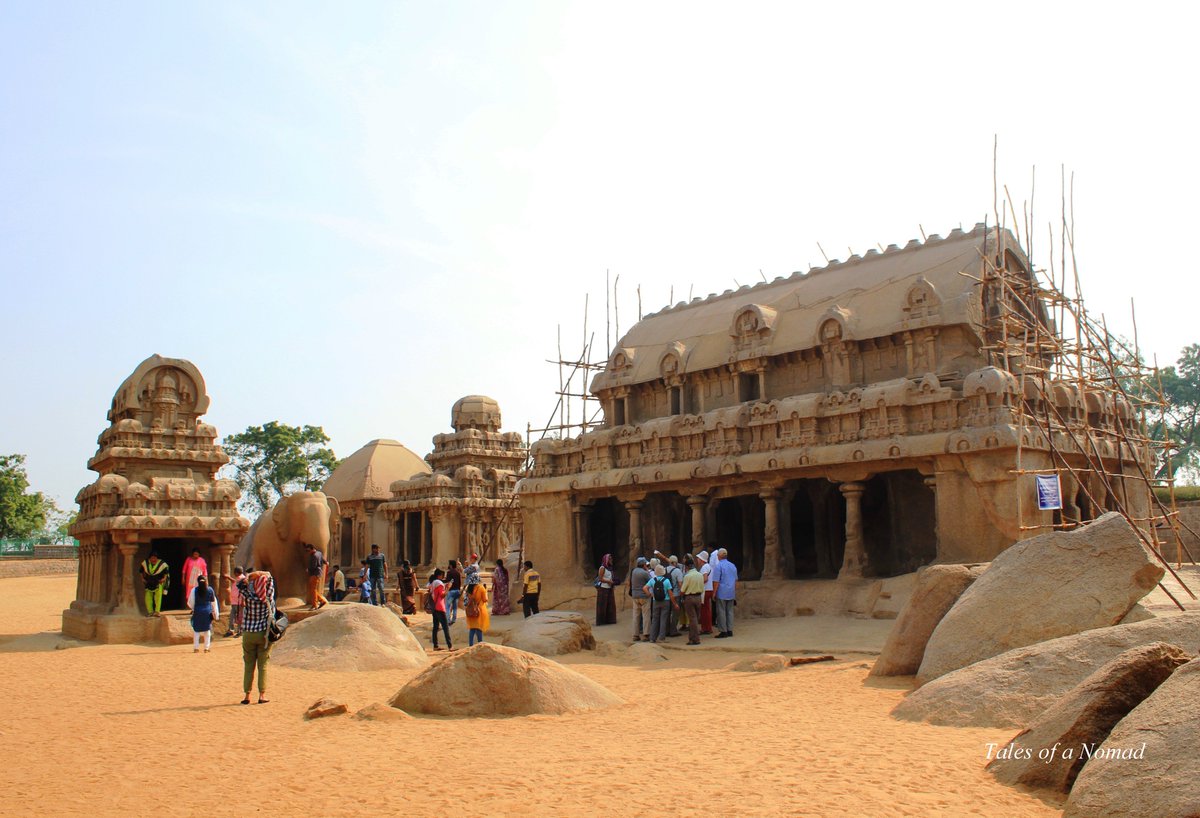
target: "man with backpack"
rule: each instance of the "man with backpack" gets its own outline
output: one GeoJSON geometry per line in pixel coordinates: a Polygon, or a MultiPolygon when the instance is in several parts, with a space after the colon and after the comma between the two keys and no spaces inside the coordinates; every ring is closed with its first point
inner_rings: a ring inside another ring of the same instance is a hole
{"type": "Polygon", "coordinates": [[[673,611],[677,607],[676,596],[676,590],[672,585],[665,568],[660,564],[654,568],[654,575],[645,586],[645,590],[650,598],[651,609],[649,642],[655,643],[667,637],[668,623],[673,611]]]}
{"type": "Polygon", "coordinates": [[[634,628],[633,641],[638,641],[649,638],[649,612],[647,608],[649,597],[645,589],[650,579],[650,574],[646,567],[646,558],[639,556],[636,561],[636,566],[631,573],[629,591],[633,604],[633,622],[634,628]]]}

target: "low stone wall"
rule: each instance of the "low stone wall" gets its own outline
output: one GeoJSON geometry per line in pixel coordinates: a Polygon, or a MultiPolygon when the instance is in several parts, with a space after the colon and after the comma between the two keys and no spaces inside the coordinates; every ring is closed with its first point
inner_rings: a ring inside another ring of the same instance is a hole
{"type": "Polygon", "coordinates": [[[28,559],[8,559],[0,561],[0,578],[49,575],[76,574],[79,564],[77,559],[28,559]]]}

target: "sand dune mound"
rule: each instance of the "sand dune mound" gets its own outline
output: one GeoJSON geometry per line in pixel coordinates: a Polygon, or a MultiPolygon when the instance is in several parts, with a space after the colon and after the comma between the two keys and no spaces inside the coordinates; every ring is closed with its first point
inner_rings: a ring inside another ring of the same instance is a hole
{"type": "Polygon", "coordinates": [[[272,661],[283,666],[309,670],[364,671],[419,668],[428,665],[429,659],[419,642],[399,618],[385,608],[362,604],[330,606],[318,614],[292,625],[283,638],[272,650],[272,661]]]}
{"type": "Polygon", "coordinates": [[[604,708],[621,704],[622,700],[610,691],[592,680],[551,660],[524,651],[483,642],[453,655],[421,672],[388,701],[391,706],[412,713],[464,717],[556,714],[604,708]]]}

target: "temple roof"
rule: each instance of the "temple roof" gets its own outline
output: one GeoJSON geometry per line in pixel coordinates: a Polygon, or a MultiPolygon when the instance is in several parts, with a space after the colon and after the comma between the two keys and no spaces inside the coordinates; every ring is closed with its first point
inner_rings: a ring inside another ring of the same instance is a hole
{"type": "MultiPolygon", "coordinates": [[[[607,368],[593,379],[592,390],[656,380],[667,375],[701,371],[721,366],[741,357],[778,355],[818,347],[829,335],[847,340],[881,337],[919,327],[964,324],[978,328],[982,321],[978,284],[983,256],[990,253],[997,233],[980,223],[972,231],[954,230],[945,238],[932,234],[923,242],[915,239],[903,247],[892,245],[882,252],[877,249],[801,273],[677,304],[643,318],[615,346],[607,368]]],[[[1002,231],[1005,247],[1020,266],[1029,267],[1023,251],[1008,231],[1002,231]]]]}
{"type": "Polygon", "coordinates": [[[393,481],[408,479],[417,475],[430,473],[431,468],[423,459],[395,440],[377,439],[371,441],[342,461],[324,484],[323,492],[334,497],[340,502],[368,499],[386,500],[391,497],[388,488],[393,481]]]}

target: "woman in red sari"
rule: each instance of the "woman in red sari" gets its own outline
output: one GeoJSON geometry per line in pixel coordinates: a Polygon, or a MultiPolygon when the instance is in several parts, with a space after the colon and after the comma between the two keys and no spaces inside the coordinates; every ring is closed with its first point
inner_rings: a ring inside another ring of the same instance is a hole
{"type": "Polygon", "coordinates": [[[492,615],[507,615],[511,613],[509,594],[510,578],[502,560],[498,559],[493,572],[492,603],[491,611],[492,615]]]}

